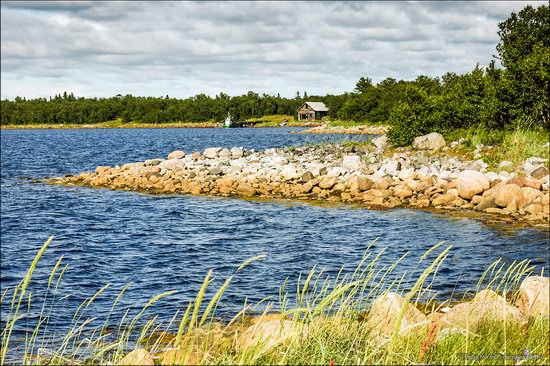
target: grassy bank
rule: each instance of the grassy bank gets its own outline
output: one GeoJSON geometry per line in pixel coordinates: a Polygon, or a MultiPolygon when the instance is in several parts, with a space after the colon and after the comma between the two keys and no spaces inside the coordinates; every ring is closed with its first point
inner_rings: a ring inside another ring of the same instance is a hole
{"type": "Polygon", "coordinates": [[[288,115],[269,115],[256,118],[250,118],[245,121],[248,122],[253,122],[257,123],[256,126],[261,127],[275,127],[279,126],[283,123],[290,125],[297,124],[298,122],[294,116],[288,115]]]}
{"type": "Polygon", "coordinates": [[[351,128],[361,126],[387,126],[387,122],[359,122],[351,120],[345,120],[335,119],[330,121],[328,125],[330,127],[340,127],[351,128]]]}
{"type": "MultiPolygon", "coordinates": [[[[101,314],[94,314],[95,319],[83,317],[83,313],[104,291],[108,285],[89,297],[75,312],[70,329],[66,334],[56,334],[47,326],[55,312],[56,295],[60,296],[62,278],[67,268],[61,257],[49,275],[46,298],[40,305],[33,302],[29,284],[50,242],[50,238],[39,251],[25,277],[15,289],[6,289],[2,295],[2,306],[9,314],[2,326],[2,365],[6,362],[42,364],[137,364],[141,361],[158,364],[414,364],[504,364],[546,364],[550,361],[548,350],[549,330],[547,321],[535,318],[525,322],[485,320],[470,324],[465,330],[436,331],[435,317],[416,328],[405,327],[411,307],[421,308],[426,313],[442,315],[436,311],[449,304],[434,302],[431,285],[438,270],[451,248],[438,244],[421,256],[417,268],[410,268],[398,276],[393,273],[403,257],[390,265],[383,265],[384,249],[377,249],[373,242],[368,248],[364,257],[353,271],[340,271],[335,277],[326,275],[316,267],[300,278],[291,291],[288,284],[281,286],[279,305],[275,306],[266,299],[261,316],[249,317],[257,305],[245,303],[241,311],[229,320],[216,318],[216,310],[223,306],[223,294],[236,276],[245,276],[249,266],[253,266],[262,256],[251,258],[239,266],[214,293],[208,289],[213,277],[212,270],[207,274],[194,300],[185,304],[169,323],[159,323],[155,317],[146,318],[144,314],[151,311],[159,300],[173,295],[174,291],[168,291],[151,298],[134,318],[124,317],[120,324],[109,324],[110,313],[106,315],[101,326],[91,326],[93,320],[101,319],[101,314]],[[382,328],[372,321],[375,315],[366,311],[372,300],[390,292],[402,293],[404,305],[391,320],[395,324],[382,328]],[[28,329],[27,336],[17,342],[11,338],[14,327],[23,321],[28,329]],[[288,291],[295,292],[295,302],[288,301],[288,291]],[[27,318],[32,311],[38,311],[42,316],[27,318]],[[137,350],[128,355],[128,350],[137,350]]],[[[514,292],[523,277],[531,272],[527,262],[512,263],[509,267],[496,261],[481,277],[476,292],[487,286],[507,295],[510,302],[515,300],[514,292]]],[[[124,294],[126,286],[113,301],[111,313],[124,294]]]]}
{"type": "MultiPolygon", "coordinates": [[[[539,157],[549,159],[550,153],[550,132],[540,129],[517,128],[513,130],[491,130],[483,128],[470,128],[466,129],[456,129],[443,134],[448,147],[454,141],[461,142],[460,146],[450,151],[437,152],[437,154],[450,156],[454,156],[464,159],[472,160],[481,159],[488,164],[490,170],[499,169],[498,166],[502,161],[510,161],[513,167],[502,168],[506,170],[513,171],[515,167],[520,167],[528,159],[532,157],[539,157]]],[[[399,148],[392,147],[385,150],[385,154],[391,157],[394,153],[410,148],[406,146],[399,148]]],[[[364,142],[347,142],[343,145],[352,146],[367,146],[371,145],[370,141],[364,142]]],[[[549,166],[548,160],[543,165],[549,166]]]]}
{"type": "Polygon", "coordinates": [[[463,144],[471,150],[477,149],[481,144],[486,146],[479,151],[485,162],[495,167],[502,161],[510,161],[515,164],[521,164],[527,159],[534,156],[546,158],[550,156],[549,144],[550,140],[550,132],[542,129],[537,129],[517,128],[513,130],[491,130],[483,128],[471,128],[469,129],[457,129],[446,134],[445,137],[448,142],[463,139],[463,144]]]}
{"type": "Polygon", "coordinates": [[[124,122],[120,119],[93,124],[30,124],[4,125],[0,126],[1,129],[81,129],[104,128],[208,128],[219,127],[221,123],[211,122],[185,122],[163,123],[150,123],[128,122],[124,122]]]}

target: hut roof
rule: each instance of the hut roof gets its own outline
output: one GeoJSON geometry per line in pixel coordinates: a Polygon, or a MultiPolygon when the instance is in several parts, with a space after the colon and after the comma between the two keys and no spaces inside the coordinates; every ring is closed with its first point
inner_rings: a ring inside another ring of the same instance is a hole
{"type": "Polygon", "coordinates": [[[328,109],[323,102],[306,102],[303,104],[306,104],[312,109],[315,111],[322,112],[327,112],[328,110],[328,109]]]}

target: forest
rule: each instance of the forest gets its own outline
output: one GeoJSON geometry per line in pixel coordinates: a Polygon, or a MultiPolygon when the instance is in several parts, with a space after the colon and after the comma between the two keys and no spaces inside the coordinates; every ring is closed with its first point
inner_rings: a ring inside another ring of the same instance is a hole
{"type": "Polygon", "coordinates": [[[389,134],[391,140],[398,144],[406,144],[419,134],[435,131],[447,131],[451,129],[478,126],[494,129],[511,129],[518,125],[550,131],[550,19],[549,5],[536,7],[528,6],[499,24],[499,42],[496,47],[497,54],[487,67],[474,66],[471,71],[464,74],[449,72],[439,77],[419,76],[414,80],[405,81],[388,78],[376,83],[366,76],[359,79],[354,90],[340,95],[310,95],[297,93],[294,99],[251,92],[236,97],[221,93],[213,98],[203,93],[186,99],[163,97],[145,97],[119,94],[110,98],[89,98],[77,97],[68,92],[48,98],[27,99],[23,97],[1,101],[1,125],[38,124],[91,124],[119,119],[125,122],[156,123],[222,121],[228,112],[240,120],[278,114],[294,115],[298,107],[306,100],[323,101],[329,108],[329,118],[355,122],[359,124],[386,123],[392,127],[389,134]]]}

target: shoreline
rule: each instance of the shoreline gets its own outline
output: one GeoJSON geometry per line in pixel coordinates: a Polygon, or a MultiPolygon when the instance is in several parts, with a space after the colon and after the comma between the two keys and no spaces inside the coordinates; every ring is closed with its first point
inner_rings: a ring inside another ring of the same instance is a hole
{"type": "MultiPolygon", "coordinates": [[[[206,122],[204,123],[175,123],[153,124],[140,123],[114,124],[103,123],[95,124],[31,124],[27,125],[23,124],[17,125],[4,125],[0,126],[0,130],[6,130],[57,129],[110,129],[153,128],[157,129],[164,128],[223,128],[221,123],[214,123],[206,122]]],[[[312,125],[308,123],[293,123],[283,126],[270,124],[268,125],[263,125],[259,123],[258,125],[239,128],[273,128],[296,127],[312,127],[312,125]]],[[[313,127],[317,127],[319,125],[313,125],[313,127]]]]}
{"type": "Polygon", "coordinates": [[[183,194],[270,199],[295,199],[300,201],[329,202],[357,205],[371,209],[418,208],[450,213],[487,217],[486,221],[516,222],[526,226],[549,227],[550,196],[548,191],[550,180],[544,159],[533,157],[519,168],[487,171],[488,165],[481,160],[466,160],[451,156],[453,151],[461,151],[460,143],[454,142],[443,152],[421,149],[398,149],[394,151],[385,146],[385,135],[362,147],[335,145],[273,149],[258,152],[235,147],[231,149],[218,147],[188,154],[182,151],[173,151],[166,159],[160,158],[112,167],[100,166],[93,172],[87,172],[74,176],[46,179],[46,183],[138,191],[157,194],[183,194]]]}

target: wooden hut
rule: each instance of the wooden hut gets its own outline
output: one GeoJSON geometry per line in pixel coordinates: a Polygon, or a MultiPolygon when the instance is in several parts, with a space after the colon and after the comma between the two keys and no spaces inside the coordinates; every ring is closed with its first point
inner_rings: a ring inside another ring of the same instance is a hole
{"type": "Polygon", "coordinates": [[[308,121],[319,120],[328,115],[328,109],[323,102],[304,102],[298,109],[298,121],[308,121]]]}

